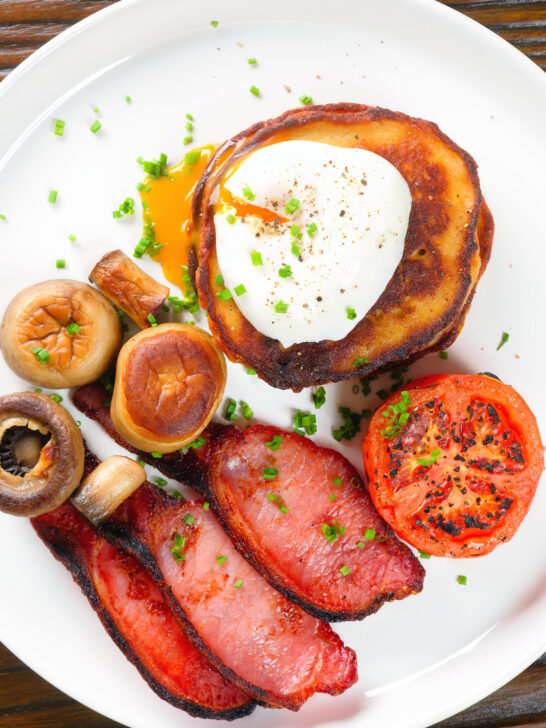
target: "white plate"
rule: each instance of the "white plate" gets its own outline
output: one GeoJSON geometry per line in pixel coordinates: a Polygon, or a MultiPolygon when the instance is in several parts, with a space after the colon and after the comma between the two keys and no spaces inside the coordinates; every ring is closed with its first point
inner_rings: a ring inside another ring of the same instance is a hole
{"type": "MultiPolygon", "coordinates": [[[[133,190],[141,172],[134,158],[167,152],[173,162],[181,157],[186,111],[195,115],[195,144],[222,140],[252,123],[298,105],[297,96],[310,93],[316,102],[354,101],[385,106],[436,121],[443,130],[478,159],[483,189],[498,224],[493,254],[462,333],[445,362],[432,355],[412,368],[412,373],[492,370],[519,390],[545,424],[546,394],[543,382],[546,242],[544,238],[546,80],[541,71],[499,38],[446,7],[426,0],[348,0],[336,6],[311,0],[285,0],[264,4],[241,0],[183,3],[178,0],[131,0],[99,13],[59,36],[22,65],[0,87],[0,210],[9,220],[0,224],[2,263],[1,310],[22,285],[60,275],[85,280],[93,263],[108,249],[120,247],[130,252],[139,236],[140,219],[112,220],[111,212],[133,190]],[[88,130],[98,104],[103,128],[95,136],[88,130]],[[67,120],[64,138],[52,134],[53,118],[67,120]],[[503,329],[511,339],[498,353],[495,349],[503,329]],[[60,190],[56,205],[46,202],[50,188],[60,190]],[[56,258],[67,258],[66,271],[55,270],[56,258]],[[248,93],[251,83],[262,89],[261,99],[248,93]],[[259,58],[257,68],[246,64],[251,56],[259,58]]],[[[297,714],[259,709],[244,724],[264,728],[301,728],[317,725],[377,728],[421,728],[464,708],[501,685],[531,662],[546,647],[545,514],[546,492],[542,482],[530,512],[513,541],[488,556],[474,561],[430,559],[423,594],[385,607],[363,622],[337,626],[345,641],[358,650],[360,681],[341,697],[316,696],[297,714]],[[459,573],[469,576],[465,588],[455,581],[459,573]]],[[[195,726],[196,720],[158,700],[115,647],[64,568],[41,545],[27,521],[3,516],[0,522],[1,636],[7,647],[49,681],[84,704],[132,728],[195,726]]],[[[292,407],[310,409],[309,393],[278,393],[231,365],[227,394],[250,402],[258,418],[288,428],[292,407]]],[[[365,405],[362,395],[353,396],[350,385],[329,386],[327,405],[320,411],[317,441],[331,445],[330,426],[338,420],[336,404],[365,405]]],[[[118,450],[94,423],[84,421],[82,429],[101,457],[118,450]]],[[[1,389],[5,392],[27,388],[1,363],[1,389]]],[[[360,469],[359,439],[339,447],[360,469]]],[[[145,267],[158,277],[160,268],[148,260],[145,267]]]]}

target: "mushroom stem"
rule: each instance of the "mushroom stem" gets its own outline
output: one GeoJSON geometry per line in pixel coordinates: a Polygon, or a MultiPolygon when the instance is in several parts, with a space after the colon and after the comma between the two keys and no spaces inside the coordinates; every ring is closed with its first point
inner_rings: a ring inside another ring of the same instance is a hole
{"type": "Polygon", "coordinates": [[[148,328],[151,324],[149,316],[154,317],[169,294],[169,288],[159,283],[143,271],[127,256],[120,250],[115,250],[104,255],[91,271],[90,280],[96,284],[100,291],[125,313],[142,329],[148,328]]]}
{"type": "Polygon", "coordinates": [[[86,518],[96,525],[106,518],[144,482],[146,478],[144,468],[135,461],[123,456],[110,456],[94,469],[83,481],[71,498],[73,504],[86,518]]]}

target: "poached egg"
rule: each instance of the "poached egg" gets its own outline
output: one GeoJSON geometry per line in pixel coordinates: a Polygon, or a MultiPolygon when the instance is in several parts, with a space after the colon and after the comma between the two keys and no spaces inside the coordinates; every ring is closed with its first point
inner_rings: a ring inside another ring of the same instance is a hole
{"type": "Polygon", "coordinates": [[[402,257],[411,207],[411,194],[407,183],[395,167],[383,157],[364,149],[340,147],[319,142],[297,140],[275,143],[250,153],[218,189],[215,205],[216,252],[224,286],[229,290],[242,315],[261,333],[280,342],[284,348],[306,341],[339,340],[345,337],[374,304],[384,290],[402,257]]]}

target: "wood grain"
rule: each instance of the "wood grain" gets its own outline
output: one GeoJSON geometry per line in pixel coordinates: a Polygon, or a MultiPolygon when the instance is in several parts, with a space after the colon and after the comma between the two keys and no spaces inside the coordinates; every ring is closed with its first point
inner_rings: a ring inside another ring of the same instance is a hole
{"type": "MultiPolygon", "coordinates": [[[[35,674],[0,644],[0,728],[124,728],[78,704],[35,674]]],[[[0,80],[30,54],[70,25],[111,4],[116,0],[0,0],[0,80]]],[[[497,692],[456,716],[437,724],[434,728],[546,728],[546,655],[497,692]]],[[[546,71],[546,0],[452,0],[444,3],[485,25],[510,42],[546,71]]]]}

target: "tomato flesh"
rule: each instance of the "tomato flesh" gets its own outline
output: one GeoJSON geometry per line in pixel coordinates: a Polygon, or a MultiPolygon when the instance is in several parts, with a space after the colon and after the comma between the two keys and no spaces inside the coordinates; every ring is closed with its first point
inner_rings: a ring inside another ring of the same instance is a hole
{"type": "Polygon", "coordinates": [[[364,462],[368,474],[370,495],[381,514],[399,535],[421,550],[431,554],[456,557],[482,555],[513,536],[529,507],[543,466],[543,449],[535,419],[526,404],[512,388],[486,376],[449,375],[416,380],[408,390],[406,423],[391,437],[385,435],[385,418],[390,413],[389,406],[400,402],[400,393],[393,395],[374,415],[364,442],[364,462]]]}

